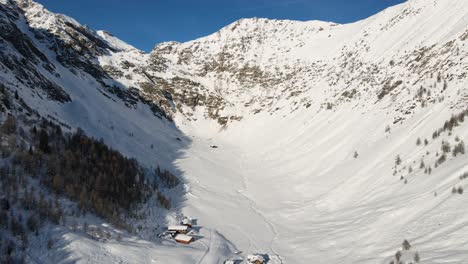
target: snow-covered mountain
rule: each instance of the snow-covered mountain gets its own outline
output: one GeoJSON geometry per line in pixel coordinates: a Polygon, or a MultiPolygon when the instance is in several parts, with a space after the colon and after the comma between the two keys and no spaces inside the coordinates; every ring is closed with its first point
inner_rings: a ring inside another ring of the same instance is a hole
{"type": "MultiPolygon", "coordinates": [[[[256,18],[239,20],[209,36],[185,43],[172,42],[159,44],[148,55],[105,31],[95,31],[66,16],[52,13],[31,0],[0,0],[0,82],[42,115],[71,128],[80,128],[150,168],[160,162],[184,179],[184,189],[174,210],[167,213],[166,222],[174,221],[182,213],[198,219],[200,239],[187,248],[156,239],[149,242],[134,237],[129,243],[100,243],[74,233],[66,235],[68,259],[103,263],[118,261],[134,263],[221,263],[226,259],[253,253],[266,254],[272,263],[396,263],[395,255],[406,238],[412,245],[411,249],[401,251],[403,263],[413,261],[416,251],[422,263],[466,263],[468,259],[466,194],[452,193],[468,186],[464,175],[468,170],[468,164],[461,150],[468,138],[467,126],[468,70],[468,2],[464,0],[413,0],[387,9],[365,20],[343,25],[329,22],[274,20],[256,18]]],[[[50,252],[42,261],[58,260],[50,252]]]]}

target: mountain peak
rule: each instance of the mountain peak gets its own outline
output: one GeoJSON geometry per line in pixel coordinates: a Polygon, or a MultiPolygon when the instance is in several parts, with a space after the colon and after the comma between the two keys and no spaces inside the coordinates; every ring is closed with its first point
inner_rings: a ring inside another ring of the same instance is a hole
{"type": "Polygon", "coordinates": [[[83,27],[79,22],[72,18],[63,14],[51,12],[47,9],[41,4],[32,0],[10,0],[10,2],[22,9],[29,23],[34,27],[48,29],[52,29],[64,23],[69,23],[76,27],[83,27]]]}
{"type": "Polygon", "coordinates": [[[112,45],[115,48],[119,50],[126,51],[137,50],[136,48],[129,44],[116,37],[111,33],[107,31],[103,30],[99,30],[95,33],[108,43],[112,45]]]}
{"type": "Polygon", "coordinates": [[[12,2],[16,2],[16,4],[22,8],[28,8],[30,6],[37,5],[41,5],[39,4],[38,3],[31,0],[11,0],[12,2]]]}
{"type": "Polygon", "coordinates": [[[329,27],[338,25],[337,23],[314,20],[306,21],[292,20],[282,19],[284,20],[277,19],[259,18],[256,17],[252,18],[246,18],[240,19],[234,22],[223,28],[216,33],[236,32],[240,34],[253,31],[260,30],[266,30],[274,32],[290,29],[295,27],[299,27],[307,32],[308,30],[319,29],[324,29],[329,27]]]}

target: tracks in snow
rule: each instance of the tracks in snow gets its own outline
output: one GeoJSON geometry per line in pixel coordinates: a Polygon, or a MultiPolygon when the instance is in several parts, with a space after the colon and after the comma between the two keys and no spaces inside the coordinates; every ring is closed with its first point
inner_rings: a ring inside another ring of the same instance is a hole
{"type": "Polygon", "coordinates": [[[206,244],[202,242],[202,243],[206,248],[206,250],[200,259],[200,260],[196,263],[201,264],[205,258],[208,254],[212,245],[213,230],[211,228],[210,230],[210,238],[209,245],[206,245],[206,244]]]}
{"type": "MultiPolygon", "coordinates": [[[[207,172],[207,173],[194,178],[190,182],[190,187],[187,196],[193,201],[198,201],[193,204],[199,206],[204,205],[203,201],[208,198],[211,201],[216,200],[229,202],[230,203],[235,202],[239,207],[239,211],[251,212],[246,214],[250,217],[248,221],[252,221],[255,225],[251,226],[249,230],[244,229],[242,225],[231,225],[231,229],[237,229],[242,238],[246,243],[242,243],[236,246],[247,254],[252,253],[264,253],[270,255],[270,263],[284,264],[282,256],[274,249],[274,244],[278,238],[279,234],[275,226],[262,211],[257,208],[256,202],[249,197],[248,189],[248,172],[245,165],[247,159],[246,155],[238,152],[234,157],[230,157],[238,160],[236,166],[226,170],[227,171],[241,172],[230,175],[227,188],[223,189],[218,189],[209,182],[211,178],[205,176],[211,174],[216,175],[216,173],[207,172]],[[262,233],[252,233],[253,229],[251,228],[255,226],[264,226],[262,233]],[[260,240],[254,236],[261,234],[260,240]]],[[[207,230],[210,230],[210,242],[207,241],[202,243],[206,250],[198,261],[199,264],[206,262],[210,253],[213,249],[213,235],[215,232],[226,233],[221,230],[216,230],[216,228],[208,226],[207,230]]],[[[201,160],[207,161],[210,166],[214,165],[213,172],[226,169],[222,166],[224,159],[213,161],[210,156],[205,156],[204,153],[194,153],[194,156],[198,156],[196,166],[199,166],[201,160]]],[[[231,240],[228,237],[227,241],[231,240]]]]}
{"type": "MultiPolygon", "coordinates": [[[[240,197],[248,202],[250,209],[254,212],[265,222],[273,235],[273,237],[270,242],[269,247],[269,249],[279,261],[280,264],[284,264],[282,257],[276,251],[273,247],[273,244],[278,237],[278,232],[275,227],[273,223],[258,209],[255,206],[255,202],[246,195],[243,191],[240,190],[236,193],[238,193],[240,197]]],[[[245,154],[240,157],[240,169],[241,171],[245,171],[244,162],[245,158],[245,154]]],[[[244,173],[241,173],[243,182],[244,190],[247,190],[248,186],[246,177],[244,173]]]]}

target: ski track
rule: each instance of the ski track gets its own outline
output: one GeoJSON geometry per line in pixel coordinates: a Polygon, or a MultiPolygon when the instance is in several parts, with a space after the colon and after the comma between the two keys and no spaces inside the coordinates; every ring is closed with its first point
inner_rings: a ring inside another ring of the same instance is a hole
{"type": "MultiPolygon", "coordinates": [[[[252,210],[263,219],[263,221],[267,224],[274,235],[270,242],[269,248],[272,253],[277,257],[280,262],[280,264],[283,264],[283,261],[280,255],[277,253],[273,247],[273,243],[274,243],[278,236],[278,233],[274,225],[267,219],[268,218],[254,206],[255,204],[256,203],[245,194],[241,191],[238,191],[239,195],[243,198],[247,200],[252,210]]],[[[244,163],[245,155],[241,155],[240,162],[240,170],[241,172],[245,171],[244,167],[244,163]]],[[[243,177],[242,178],[244,189],[245,190],[249,189],[248,188],[247,180],[246,178],[245,173],[242,173],[243,177]]]]}
{"type": "Polygon", "coordinates": [[[203,261],[209,252],[210,250],[211,245],[212,247],[212,242],[213,232],[211,228],[210,230],[210,238],[208,247],[205,243],[206,242],[201,242],[206,248],[206,250],[197,263],[200,264],[202,264],[203,261]]]}

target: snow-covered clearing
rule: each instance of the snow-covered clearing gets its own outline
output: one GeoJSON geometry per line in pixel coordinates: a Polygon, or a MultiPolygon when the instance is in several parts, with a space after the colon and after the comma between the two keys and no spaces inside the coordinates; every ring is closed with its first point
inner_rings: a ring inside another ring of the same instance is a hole
{"type": "MultiPolygon", "coordinates": [[[[226,131],[207,135],[203,124],[189,131],[194,135],[193,141],[183,157],[176,162],[187,181],[187,195],[182,211],[187,214],[198,218],[203,225],[220,232],[243,253],[265,253],[270,255],[271,263],[386,263],[400,247],[403,239],[408,239],[419,252],[424,263],[459,263],[468,257],[463,251],[468,242],[463,238],[468,222],[468,211],[462,204],[466,202],[464,196],[451,194],[452,186],[467,186],[457,178],[464,172],[466,163],[463,157],[450,158],[449,165],[442,165],[430,175],[423,174],[419,167],[420,157],[430,152],[425,162],[432,164],[440,145],[440,139],[426,147],[414,144],[418,137],[430,137],[433,128],[444,122],[450,115],[442,104],[433,109],[423,111],[402,125],[395,125],[390,133],[385,133],[386,123],[378,123],[384,116],[377,110],[363,114],[350,111],[346,114],[327,112],[316,115],[311,113],[283,119],[266,116],[256,116],[234,125],[226,131]],[[400,180],[400,174],[393,176],[394,158],[400,154],[404,163],[400,166],[412,166],[415,171],[406,176],[407,184],[400,180]],[[357,158],[352,157],[355,150],[360,154],[357,158]],[[218,149],[209,148],[212,144],[219,145],[218,149]]],[[[461,137],[466,133],[461,127],[455,133],[461,137]]]]}

